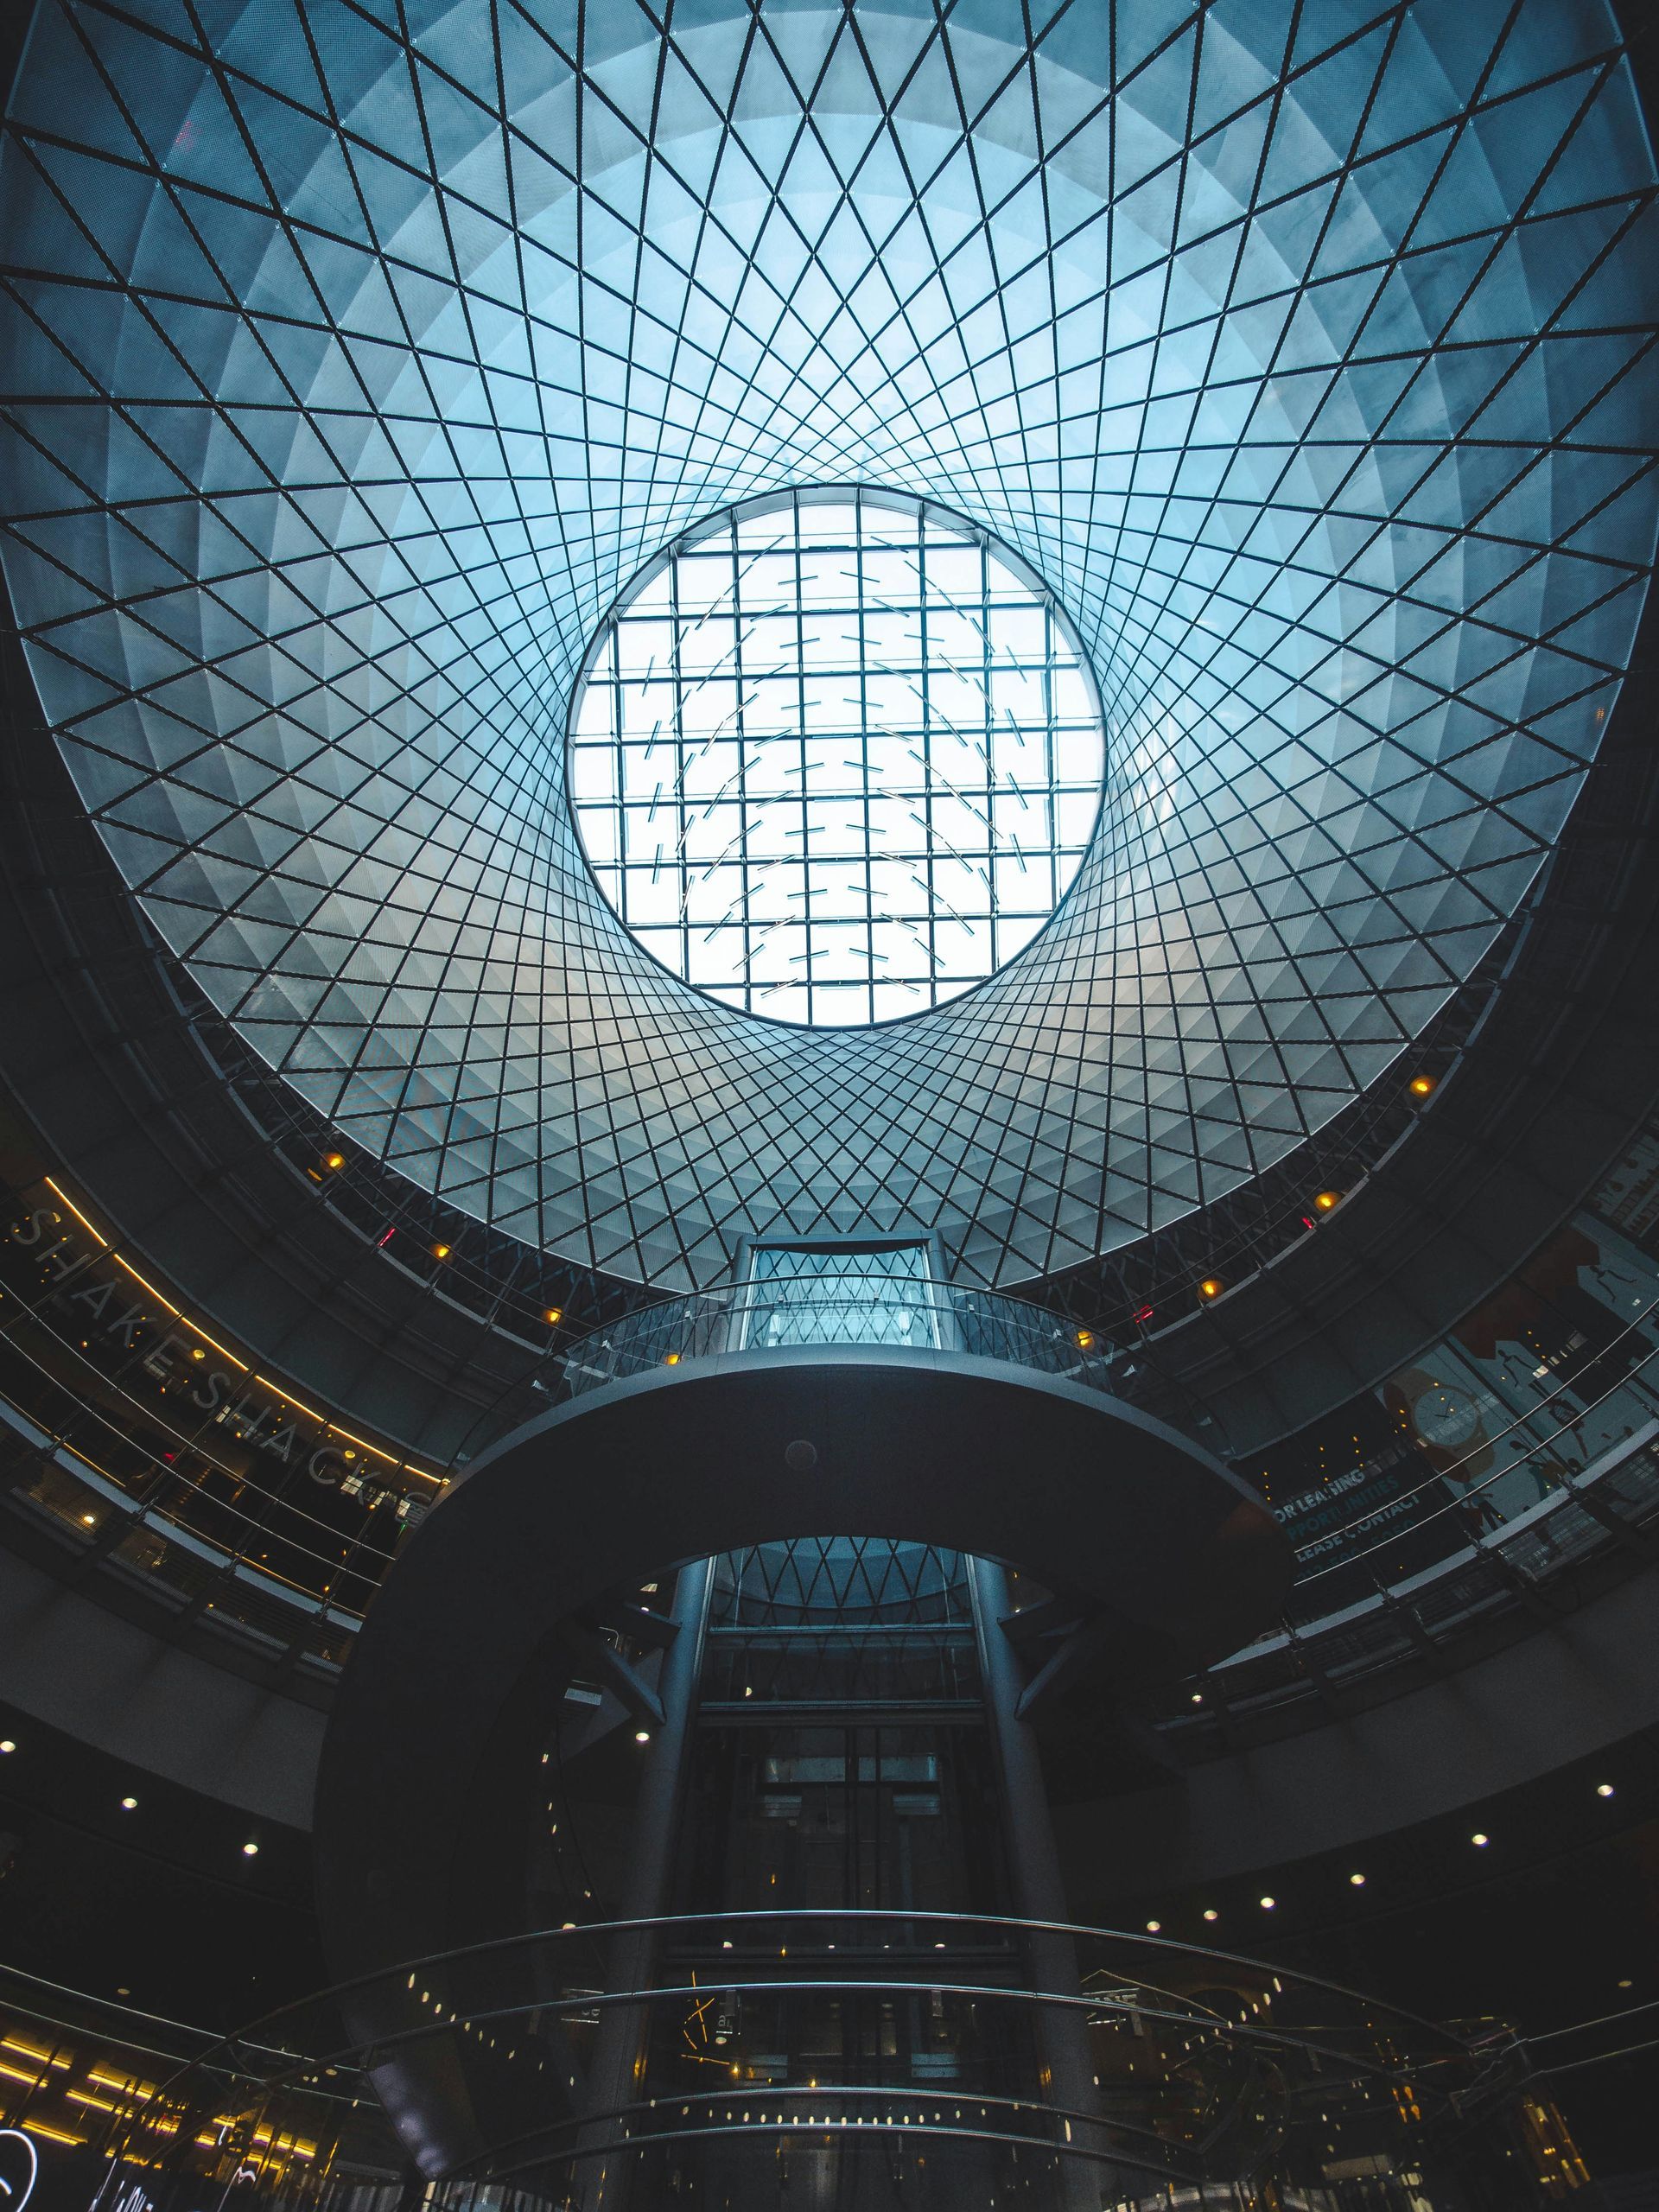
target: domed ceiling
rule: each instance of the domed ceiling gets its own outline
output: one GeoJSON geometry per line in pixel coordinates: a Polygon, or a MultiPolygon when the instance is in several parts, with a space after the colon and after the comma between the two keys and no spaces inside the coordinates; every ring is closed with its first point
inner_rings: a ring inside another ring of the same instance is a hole
{"type": "Polygon", "coordinates": [[[1014,1283],[1119,1245],[1217,1197],[1295,1145],[1389,1066],[1512,916],[1551,849],[1618,690],[1653,555],[1654,163],[1611,18],[1599,0],[1356,0],[802,4],[425,4],[47,0],[29,36],[3,161],[6,574],[43,703],[88,809],[143,909],[209,997],[340,1132],[456,1205],[571,1259],[671,1288],[718,1278],[741,1234],[936,1227],[964,1279],[1014,1283]],[[563,793],[568,697],[594,630],[645,563],[728,504],[809,484],[934,499],[1009,545],[1054,591],[1091,658],[1108,719],[1106,802],[1071,897],[1013,964],[951,1003],[878,1028],[791,1029],[701,996],[631,942],[584,864],[563,793]]]}

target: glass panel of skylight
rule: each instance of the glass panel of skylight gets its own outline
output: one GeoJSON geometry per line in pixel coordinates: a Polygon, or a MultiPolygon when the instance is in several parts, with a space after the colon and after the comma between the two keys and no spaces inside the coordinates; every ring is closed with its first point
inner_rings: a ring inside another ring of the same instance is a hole
{"type": "Polygon", "coordinates": [[[1103,718],[1080,647],[1050,595],[980,532],[936,510],[855,494],[791,498],[734,512],[682,539],[620,606],[597,640],[571,709],[569,790],[576,822],[601,888],[626,925],[682,978],[751,1012],[817,1027],[862,1026],[939,1003],[986,979],[1065,898],[1092,836],[1104,772],[1103,718]],[[619,846],[648,865],[619,874],[610,861],[619,846]],[[998,930],[1014,914],[1027,926],[998,930]]]}

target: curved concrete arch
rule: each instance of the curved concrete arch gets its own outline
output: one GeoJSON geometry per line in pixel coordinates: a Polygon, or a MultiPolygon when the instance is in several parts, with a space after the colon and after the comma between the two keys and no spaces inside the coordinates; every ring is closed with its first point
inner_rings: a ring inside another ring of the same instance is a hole
{"type": "MultiPolygon", "coordinates": [[[[671,1564],[766,1541],[838,1532],[918,1541],[1014,1561],[1100,1603],[1122,1626],[1113,1657],[1124,1674],[1180,1667],[1218,1654],[1273,1616],[1289,1586],[1289,1550],[1270,1515],[1247,1485],[1173,1431],[1084,1387],[963,1355],[804,1346],[728,1355],[603,1388],[526,1425],[484,1457],[423,1525],[374,1603],[344,1675],[322,1752],[315,1834],[321,1924],[333,1972],[342,1980],[529,1927],[529,1845],[546,1789],[542,1752],[569,1673],[560,1624],[671,1564]]],[[[377,2091],[426,2172],[447,2171],[517,2120],[461,2037],[414,2054],[399,2048],[374,2069],[377,2091]]],[[[378,1981],[346,2003],[353,2035],[371,2042],[396,2029],[400,1993],[378,1981]]]]}
{"type": "Polygon", "coordinates": [[[1288,1551],[1255,1492],[1175,1432],[1090,1389],[963,1356],[817,1347],[729,1355],[683,1371],[617,1383],[553,1411],[504,1440],[453,1488],[401,1558],[372,1608],[343,1679],[320,1766],[315,1832],[323,1936],[340,1975],[502,1931],[524,1890],[512,1857],[544,1734],[568,1675],[556,1630],[571,1614],[676,1562],[760,1541],[835,1532],[922,1540],[1013,1562],[1098,1601],[1122,1623],[1122,1668],[1140,1673],[1185,1667],[1232,1646],[1274,1615],[1288,1584],[1288,1551]]]}

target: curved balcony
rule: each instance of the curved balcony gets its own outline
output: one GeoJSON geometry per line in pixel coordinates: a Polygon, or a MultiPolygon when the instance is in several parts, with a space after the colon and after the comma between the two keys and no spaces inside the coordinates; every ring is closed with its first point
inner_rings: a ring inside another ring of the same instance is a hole
{"type": "MultiPolygon", "coordinates": [[[[1586,1570],[1611,1573],[1647,1563],[1659,1509],[1659,1353],[1647,1341],[1656,1309],[1644,1307],[1611,1348],[1630,1359],[1597,1389],[1564,1384],[1495,1427],[1480,1442],[1372,1511],[1363,1506],[1298,1550],[1295,1576],[1283,1622],[1208,1670],[1206,1712],[1195,1719],[1184,1687],[1171,1685],[1160,1721],[1182,1733],[1212,1730],[1222,1713],[1238,1720],[1297,1702],[1318,1702],[1517,1611],[1548,1610],[1549,1586],[1586,1570]],[[1395,1518],[1408,1514],[1413,1545],[1432,1554],[1403,1573],[1398,1567],[1395,1518]]],[[[1573,1580],[1567,1611],[1585,1594],[1581,1579],[1573,1580]]]]}
{"type": "MultiPolygon", "coordinates": [[[[1297,1546],[1296,1575],[1282,1622],[1209,1670],[1212,1695],[1196,1716],[1185,1685],[1173,1686],[1159,1707],[1160,1722],[1187,1734],[1212,1732],[1223,1711],[1237,1718],[1321,1696],[1397,1665],[1516,1607],[1521,1594],[1591,1563],[1646,1558],[1649,1525],[1659,1512],[1659,1351],[1650,1343],[1659,1303],[1641,1303],[1596,1362],[1601,1387],[1562,1381],[1377,1507],[1360,1497],[1351,1511],[1297,1546]],[[1401,1521],[1410,1526],[1415,1551],[1436,1554],[1402,1574],[1395,1565],[1401,1521]]],[[[893,1287],[814,1268],[770,1283],[733,1286],[640,1310],[563,1348],[538,1379],[545,1401],[574,1397],[617,1380],[749,1349],[816,1344],[959,1350],[1138,1402],[1127,1354],[1052,1312],[1007,1295],[931,1281],[893,1287]]]]}
{"type": "MultiPolygon", "coordinates": [[[[209,1413],[150,1365],[148,1339],[132,1350],[51,1304],[54,1271],[27,1241],[11,1245],[0,1404],[0,1476],[16,1538],[45,1566],[92,1567],[112,1602],[251,1664],[268,1663],[289,1688],[322,1701],[354,1639],[359,1613],[439,1482],[423,1470],[401,1497],[378,1460],[348,1443],[372,1471],[365,1483],[334,1458],[321,1429],[286,1459],[259,1448],[259,1436],[282,1433],[274,1412],[250,1442],[225,1415],[231,1389],[209,1413]]],[[[1644,1557],[1645,1529],[1659,1512],[1659,1309],[1633,1278],[1617,1297],[1624,1319],[1578,1376],[1541,1366],[1480,1442],[1403,1482],[1379,1514],[1361,1488],[1342,1500],[1328,1526],[1302,1538],[1297,1582],[1282,1625],[1232,1656],[1200,1713],[1179,1693],[1160,1716],[1184,1733],[1211,1729],[1223,1709],[1243,1717],[1338,1694],[1475,1631],[1505,1634],[1531,1617],[1520,1610],[1564,1577],[1614,1578],[1644,1557]],[[1394,1517],[1408,1519],[1413,1552],[1401,1572],[1394,1517]]],[[[1147,1403],[1149,1357],[1015,1297],[940,1284],[826,1286],[820,1273],[803,1290],[752,1284],[642,1308],[549,1349],[533,1376],[496,1406],[475,1437],[475,1452],[530,1416],[614,1380],[696,1365],[729,1344],[788,1347],[810,1326],[821,1343],[924,1349],[940,1343],[1135,1404],[1147,1403]]],[[[1177,1414],[1173,1425],[1221,1449],[1216,1431],[1177,1414]]],[[[1274,1500],[1295,1484],[1270,1458],[1274,1500]]],[[[98,1268],[88,1236],[77,1268],[98,1268]]],[[[54,1235],[76,1228],[72,1209],[54,1235]]]]}
{"type": "Polygon", "coordinates": [[[414,2188],[443,2212],[504,2201],[560,2207],[591,2202],[602,2173],[606,2202],[652,2207],[702,2191],[738,2212],[779,2202],[780,2165],[814,2203],[877,2174],[901,2202],[969,2204],[1005,2185],[1033,2211],[1100,2205],[1233,2202],[1231,2186],[1275,2184],[1290,2204],[1331,2171],[1466,2175],[1490,2158],[1512,2183],[1507,2115],[1529,2069],[1523,2050],[1501,2025],[1442,2027],[1349,1990],[1261,1961],[1141,1935],[995,1916],[828,1910],[670,1917],[539,1932],[399,1965],[267,2017],[180,2070],[143,2104],[117,2101],[99,2149],[143,2173],[144,2193],[165,2212],[207,2180],[239,2182],[256,2202],[302,2199],[329,2212],[368,2177],[414,2188]]]}
{"type": "Polygon", "coordinates": [[[543,1395],[557,1400],[654,1371],[732,1354],[814,1346],[880,1347],[887,1351],[958,1352],[1109,1391],[1113,1359],[1090,1332],[1047,1310],[1010,1296],[915,1275],[904,1280],[863,1271],[838,1255],[833,1263],[803,1267],[643,1307],[575,1340],[547,1362],[538,1379],[543,1395]]]}

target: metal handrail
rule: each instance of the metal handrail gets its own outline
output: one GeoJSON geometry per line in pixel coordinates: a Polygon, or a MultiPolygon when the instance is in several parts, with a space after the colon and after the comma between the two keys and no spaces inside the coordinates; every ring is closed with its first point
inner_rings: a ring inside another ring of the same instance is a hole
{"type": "Polygon", "coordinates": [[[395,2081],[394,2107],[409,2113],[462,2080],[499,2088],[465,2107],[502,2118],[453,2152],[440,2184],[460,2189],[740,2135],[800,2144],[807,2133],[957,2139],[1190,2183],[1249,2170],[1319,2107],[1319,2134],[1414,2103],[1432,2125],[1461,2126],[1497,2109],[1527,2075],[1526,2054],[1514,2038],[1443,2026],[1318,1976],[1153,1934],[969,1911],[827,1907],[639,1916],[489,1939],[364,1974],[276,2011],[178,2068],[144,2112],[113,2117],[103,2150],[114,2168],[147,2158],[158,2113],[226,2112],[226,2157],[260,2126],[372,2135],[380,2163],[402,2158],[376,2089],[395,2081]],[[815,2078],[823,2060],[794,2053],[795,2078],[764,2073],[705,2092],[662,2036],[716,1996],[738,2011],[737,2051],[747,2005],[927,1999],[953,2022],[950,2056],[969,2070],[947,2082],[899,2060],[908,2079],[873,2081],[849,2050],[852,2081],[815,2078]],[[1073,2024],[1059,2031],[1085,2037],[1132,2029],[1136,2050],[1162,2064],[1109,2077],[1097,2104],[1039,2079],[1024,2093],[976,2044],[975,2022],[1001,2008],[1073,2024]],[[582,2063],[570,2059],[572,2099],[537,2086],[569,2034],[634,2014],[643,2050],[650,2022],[660,2024],[647,2074],[578,2086],[582,2063]],[[1015,1979],[985,1972],[987,1957],[1007,1958],[1015,1979]]]}
{"type": "Polygon", "coordinates": [[[555,1402],[664,1367],[689,1365],[728,1354],[793,1346],[876,1345],[890,1352],[950,1351],[1010,1363],[1107,1391],[1122,1351],[1099,1349],[1093,1333],[1048,1309],[1002,1293],[925,1279],[904,1282],[805,1271],[678,1295],[594,1327],[549,1355],[538,1374],[540,1389],[555,1402]]]}
{"type": "MultiPolygon", "coordinates": [[[[214,2049],[230,2051],[252,2046],[255,2038],[274,2037],[280,2022],[378,1988],[412,1987],[418,1978],[474,1962],[505,1959],[545,1944],[579,1947],[629,1936],[664,1936],[677,1930],[734,1931],[787,1929],[800,1926],[989,1929],[1021,1942],[1034,1936],[1108,1943],[1163,1956],[1236,1969],[1358,2006],[1446,2043],[1453,2050],[1472,2050],[1475,2041],[1398,2005],[1324,1976],[1300,1972],[1214,1946],[1187,1943],[1165,1935],[1040,1918],[911,1907],[843,1907],[826,1906],[645,1916],[548,1928],[486,1939],[397,1961],[353,1975],[264,2014],[249,2026],[222,2037],[214,2049]]],[[[997,1984],[995,1994],[1033,1994],[1046,2001],[1067,2001],[1054,1991],[1021,1993],[997,1984]]],[[[684,1993],[676,1987],[624,1993],[627,1997],[684,1993]]],[[[1098,1993],[1069,2001],[1098,2008],[1103,2000],[1098,1993]]],[[[1210,2025],[1213,2020],[1193,2014],[1191,2025],[1210,2025]]],[[[897,1985],[911,1990],[919,1985],[912,1978],[897,1985]]],[[[281,2044],[270,2040],[262,2047],[280,2051],[281,2044]]],[[[921,1986],[940,1986],[931,1976],[921,1986]]],[[[880,1986],[866,1980],[859,1987],[880,1986]]],[[[718,1987],[735,1986],[723,1978],[718,1987]]]]}

